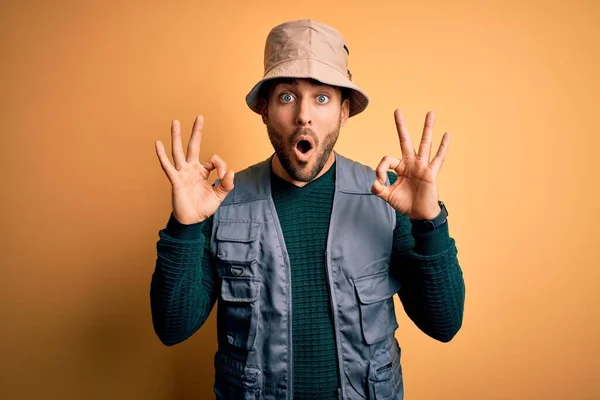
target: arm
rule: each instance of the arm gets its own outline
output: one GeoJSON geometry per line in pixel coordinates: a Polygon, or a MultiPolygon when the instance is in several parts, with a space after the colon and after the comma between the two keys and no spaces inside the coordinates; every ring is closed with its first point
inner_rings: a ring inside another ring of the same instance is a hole
{"type": "Polygon", "coordinates": [[[215,303],[217,294],[215,269],[210,250],[210,241],[212,226],[212,217],[200,223],[185,225],[178,222],[171,213],[166,229],[159,231],[159,240],[157,244],[157,257],[155,269],[151,281],[150,296],[152,319],[155,332],[163,344],[171,346],[181,342],[192,336],[204,323],[208,317],[215,303]]]}
{"type": "MultiPolygon", "coordinates": [[[[422,232],[414,228],[408,216],[396,212],[397,221],[394,233],[394,241],[390,269],[401,282],[401,288],[398,293],[407,315],[422,331],[431,337],[442,342],[448,342],[453,338],[462,326],[465,296],[465,288],[462,271],[457,258],[457,250],[454,239],[449,236],[448,221],[431,232],[422,232]]],[[[392,183],[396,180],[397,176],[390,172],[389,177],[392,183]]]]}
{"type": "Polygon", "coordinates": [[[150,298],[153,327],[162,343],[169,346],[182,342],[191,336],[204,324],[218,296],[217,279],[214,262],[211,258],[210,244],[212,227],[212,216],[226,196],[234,188],[234,173],[219,156],[215,155],[201,164],[198,160],[204,120],[202,116],[196,116],[186,156],[183,150],[179,121],[175,120],[171,122],[171,132],[173,164],[169,160],[161,140],[155,142],[156,151],[161,167],[167,176],[172,186],[172,200],[173,210],[165,230],[159,232],[160,239],[157,244],[157,260],[150,287],[150,298]],[[218,184],[210,185],[207,180],[211,172],[216,169],[220,179],[218,184]]]}

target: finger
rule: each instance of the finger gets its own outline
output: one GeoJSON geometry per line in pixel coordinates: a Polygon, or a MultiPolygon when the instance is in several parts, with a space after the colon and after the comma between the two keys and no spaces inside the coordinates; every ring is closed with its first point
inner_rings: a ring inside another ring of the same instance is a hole
{"type": "Polygon", "coordinates": [[[167,155],[163,145],[161,141],[156,141],[155,144],[156,152],[160,162],[161,167],[171,182],[173,181],[173,177],[176,171],[170,162],[167,155]]]}
{"type": "Polygon", "coordinates": [[[227,165],[218,155],[214,155],[208,160],[201,164],[204,167],[209,171],[213,171],[216,167],[219,179],[223,179],[224,176],[227,171],[227,165]]]}
{"type": "Polygon", "coordinates": [[[171,124],[172,151],[173,160],[174,160],[175,167],[178,171],[184,165],[185,161],[182,145],[181,139],[180,124],[178,120],[174,120],[171,124]]]}
{"type": "Polygon", "coordinates": [[[425,159],[429,164],[429,158],[431,153],[432,141],[432,134],[435,115],[432,111],[429,111],[426,116],[423,130],[423,134],[421,140],[418,154],[420,158],[425,159]]]}
{"type": "Polygon", "coordinates": [[[395,118],[396,126],[398,132],[401,150],[403,157],[414,156],[415,152],[413,144],[404,121],[404,117],[401,110],[397,109],[394,114],[395,118]]]}
{"type": "Polygon", "coordinates": [[[438,173],[442,166],[445,159],[448,147],[450,142],[451,136],[449,132],[447,132],[443,135],[440,146],[437,151],[435,156],[431,163],[431,168],[438,173]]]}
{"type": "Polygon", "coordinates": [[[215,193],[220,200],[223,201],[229,192],[233,189],[234,185],[234,173],[232,170],[228,170],[217,186],[214,189],[215,193]]]}
{"type": "Polygon", "coordinates": [[[388,202],[389,197],[391,192],[390,187],[383,184],[377,179],[376,179],[373,184],[371,190],[372,193],[377,196],[381,198],[385,201],[388,202]]]}
{"type": "Polygon", "coordinates": [[[194,123],[190,140],[188,144],[186,161],[189,163],[193,161],[197,161],[199,159],[200,151],[200,147],[202,138],[203,126],[204,120],[202,116],[198,115],[195,120],[194,123]]]}
{"type": "Polygon", "coordinates": [[[388,170],[393,169],[391,170],[396,170],[400,164],[401,160],[395,157],[391,156],[385,156],[380,162],[376,169],[376,173],[377,179],[381,184],[385,183],[387,179],[387,174],[388,170]]]}

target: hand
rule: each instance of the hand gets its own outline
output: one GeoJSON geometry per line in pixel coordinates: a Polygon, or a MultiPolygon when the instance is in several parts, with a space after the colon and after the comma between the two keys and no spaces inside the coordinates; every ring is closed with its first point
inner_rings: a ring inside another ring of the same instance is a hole
{"type": "Polygon", "coordinates": [[[403,116],[400,110],[396,110],[394,114],[401,147],[402,159],[391,156],[385,156],[379,164],[376,170],[377,178],[372,187],[372,193],[380,197],[390,204],[394,209],[414,220],[435,218],[441,210],[438,201],[437,176],[445,158],[450,140],[450,135],[447,131],[442,138],[441,144],[433,160],[429,162],[432,143],[432,131],[434,120],[434,112],[428,112],[426,118],[418,154],[416,154],[409,134],[406,128],[403,116]],[[385,186],[388,169],[393,169],[398,176],[396,182],[390,186],[385,186]]]}
{"type": "Polygon", "coordinates": [[[179,121],[174,120],[171,124],[172,154],[175,166],[171,165],[163,145],[160,141],[155,141],[156,151],[162,168],[172,185],[172,195],[173,215],[181,224],[189,224],[201,222],[213,215],[226,196],[234,188],[234,171],[228,170],[226,164],[219,156],[214,155],[208,160],[202,163],[199,162],[200,147],[203,127],[203,116],[197,116],[194,123],[192,133],[187,150],[187,157],[184,156],[182,145],[179,121]],[[217,174],[221,180],[218,186],[210,185],[207,180],[213,169],[217,169],[217,174]]]}

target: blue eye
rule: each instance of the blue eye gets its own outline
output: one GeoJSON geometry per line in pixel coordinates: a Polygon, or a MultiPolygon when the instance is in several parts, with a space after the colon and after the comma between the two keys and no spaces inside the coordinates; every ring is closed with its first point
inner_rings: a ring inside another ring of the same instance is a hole
{"type": "Polygon", "coordinates": [[[292,95],[288,93],[285,93],[280,96],[280,98],[285,102],[289,102],[293,100],[293,99],[292,95]]]}
{"type": "Polygon", "coordinates": [[[322,95],[318,96],[318,102],[322,104],[325,104],[329,99],[329,97],[325,95],[322,95]]]}

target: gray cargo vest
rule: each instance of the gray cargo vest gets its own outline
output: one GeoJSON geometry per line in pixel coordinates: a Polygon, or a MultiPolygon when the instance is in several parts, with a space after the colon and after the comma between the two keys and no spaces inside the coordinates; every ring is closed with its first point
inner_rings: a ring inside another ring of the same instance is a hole
{"type": "MultiPolygon", "coordinates": [[[[218,350],[214,357],[215,375],[214,390],[218,399],[293,399],[292,314],[290,264],[282,232],[271,195],[270,180],[271,158],[236,173],[235,186],[215,213],[211,241],[211,251],[217,265],[218,285],[220,290],[217,309],[217,328],[218,350]]],[[[340,385],[338,395],[340,399],[403,399],[403,386],[399,344],[393,335],[398,326],[395,315],[393,296],[400,289],[400,283],[389,271],[394,226],[396,222],[395,211],[385,202],[369,191],[376,176],[373,169],[336,154],[335,191],[325,256],[330,300],[334,322],[340,385]]]]}

